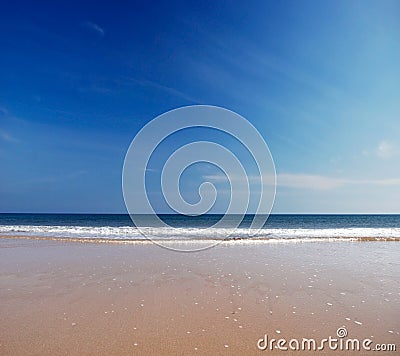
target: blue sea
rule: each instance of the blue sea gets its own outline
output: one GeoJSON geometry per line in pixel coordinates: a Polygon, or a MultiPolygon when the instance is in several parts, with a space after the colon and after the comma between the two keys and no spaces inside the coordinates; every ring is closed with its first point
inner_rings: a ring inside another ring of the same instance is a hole
{"type": "Polygon", "coordinates": [[[310,241],[314,239],[348,239],[361,240],[400,239],[400,215],[270,215],[264,226],[253,236],[249,237],[248,233],[250,225],[254,216],[246,215],[240,225],[235,229],[230,226],[229,219],[225,226],[215,228],[211,227],[221,219],[222,215],[204,215],[197,217],[191,217],[179,215],[158,215],[169,227],[152,226],[146,216],[142,216],[139,229],[133,224],[129,216],[125,214],[4,214],[0,215],[0,236],[30,236],[48,238],[55,238],[115,240],[142,240],[146,239],[145,235],[154,239],[193,240],[216,239],[226,238],[234,240],[243,240],[250,239],[262,241],[310,241]]]}

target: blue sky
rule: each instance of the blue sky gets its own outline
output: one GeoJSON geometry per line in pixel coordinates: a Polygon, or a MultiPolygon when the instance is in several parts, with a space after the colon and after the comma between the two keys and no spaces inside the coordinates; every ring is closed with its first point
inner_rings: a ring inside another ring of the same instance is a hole
{"type": "MultiPolygon", "coordinates": [[[[248,3],[239,1],[131,2],[21,2],[3,2],[0,12],[0,212],[125,212],[121,188],[121,171],[126,150],[136,133],[149,121],[163,112],[185,105],[206,104],[226,107],[247,118],[260,132],[267,142],[275,160],[278,183],[274,213],[400,213],[400,3],[396,1],[263,1],[248,3]]],[[[199,182],[211,174],[202,174],[202,167],[194,168],[187,178],[191,182],[199,182]]],[[[192,200],[193,187],[188,183],[183,192],[192,200]]],[[[164,204],[156,199],[153,204],[162,212],[164,204]]]]}

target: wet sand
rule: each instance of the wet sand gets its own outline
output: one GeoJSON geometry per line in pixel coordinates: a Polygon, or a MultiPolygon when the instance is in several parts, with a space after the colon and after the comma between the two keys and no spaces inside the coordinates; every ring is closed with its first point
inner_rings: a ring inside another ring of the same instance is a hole
{"type": "MultiPolygon", "coordinates": [[[[256,343],[261,337],[293,339],[313,338],[318,341],[329,336],[336,337],[337,328],[345,327],[349,338],[370,339],[375,343],[392,343],[400,349],[400,244],[396,242],[329,242],[232,245],[222,245],[196,253],[178,253],[150,244],[111,244],[0,238],[0,355],[238,355],[271,354],[270,350],[260,351],[256,343]]],[[[309,352],[275,350],[274,354],[313,354],[309,352]]],[[[345,355],[349,352],[332,351],[326,346],[322,354],[345,355]]],[[[379,352],[395,356],[398,352],[379,352]]]]}

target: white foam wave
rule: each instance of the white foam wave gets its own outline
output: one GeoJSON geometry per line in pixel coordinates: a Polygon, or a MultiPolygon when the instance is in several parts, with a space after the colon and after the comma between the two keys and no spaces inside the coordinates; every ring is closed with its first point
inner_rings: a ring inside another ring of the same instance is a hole
{"type": "MultiPolygon", "coordinates": [[[[249,235],[249,229],[243,228],[232,229],[220,228],[203,229],[201,228],[170,228],[144,227],[140,229],[145,232],[146,236],[151,236],[156,239],[180,239],[184,240],[191,239],[217,239],[224,238],[245,239],[249,237],[253,239],[290,239],[335,238],[400,238],[400,228],[336,228],[314,229],[303,229],[285,228],[263,229],[254,234],[249,235]]],[[[34,236],[57,237],[115,239],[146,239],[137,228],[129,226],[116,227],[106,226],[54,226],[42,225],[38,226],[34,225],[0,225],[0,235],[34,236]]]]}

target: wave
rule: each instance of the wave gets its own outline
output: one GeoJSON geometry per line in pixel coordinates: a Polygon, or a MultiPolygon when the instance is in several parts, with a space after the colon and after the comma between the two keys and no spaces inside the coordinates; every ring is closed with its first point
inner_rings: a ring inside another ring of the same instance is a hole
{"type": "Polygon", "coordinates": [[[7,236],[25,236],[80,239],[123,240],[129,241],[146,240],[146,236],[150,237],[155,240],[172,240],[176,241],[197,240],[217,240],[221,239],[242,240],[250,239],[252,240],[319,239],[339,239],[343,238],[366,239],[400,239],[400,228],[320,228],[316,229],[302,228],[267,228],[256,231],[245,228],[227,229],[229,228],[194,228],[144,227],[138,228],[130,226],[122,226],[118,227],[108,226],[67,226],[61,225],[57,226],[43,225],[0,225],[0,235],[7,236]]]}

